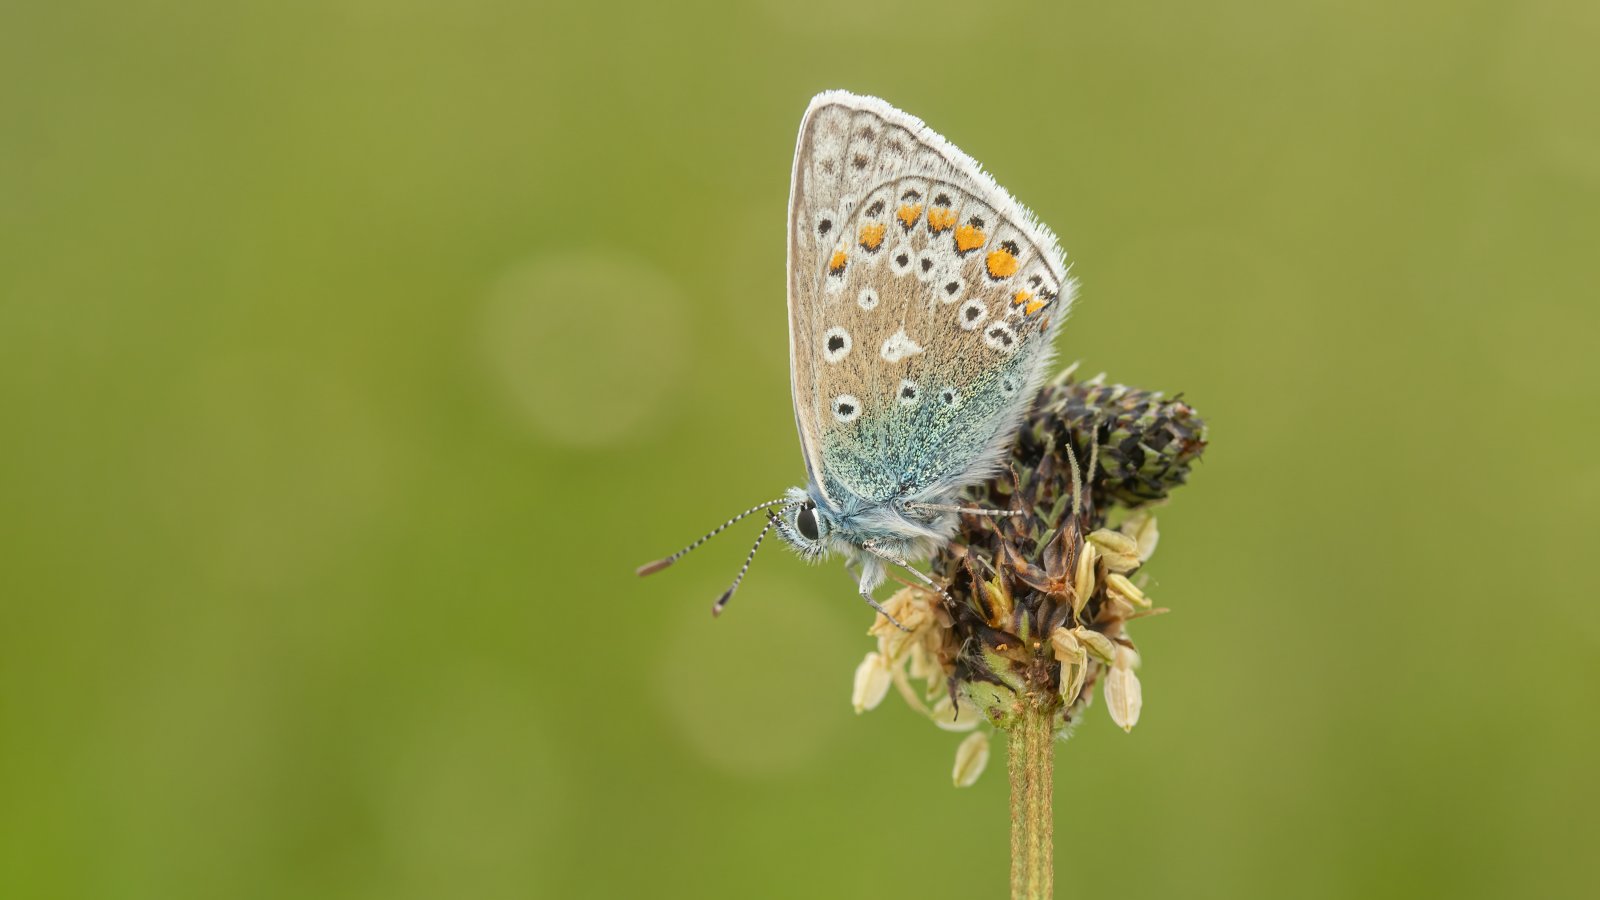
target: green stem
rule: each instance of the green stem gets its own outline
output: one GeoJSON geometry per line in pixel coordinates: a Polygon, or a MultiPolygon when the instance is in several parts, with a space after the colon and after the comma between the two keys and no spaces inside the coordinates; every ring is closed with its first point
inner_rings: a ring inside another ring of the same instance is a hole
{"type": "Polygon", "coordinates": [[[1054,705],[1046,701],[1037,705],[1025,699],[1008,735],[1008,771],[1011,793],[1011,895],[1014,900],[1050,900],[1053,896],[1053,759],[1054,755],[1053,720],[1054,705]]]}

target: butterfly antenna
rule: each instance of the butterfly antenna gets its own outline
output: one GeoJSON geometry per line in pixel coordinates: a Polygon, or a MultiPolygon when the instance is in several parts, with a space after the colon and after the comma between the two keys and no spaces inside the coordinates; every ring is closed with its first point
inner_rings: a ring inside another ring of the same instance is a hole
{"type": "Polygon", "coordinates": [[[788,502],[786,498],[779,498],[753,507],[735,516],[681,550],[667,557],[648,563],[637,568],[636,573],[640,577],[652,574],[668,567],[687,554],[739,521],[759,511],[788,502]]]}
{"type": "Polygon", "coordinates": [[[744,578],[764,538],[777,522],[777,518],[769,510],[768,515],[769,520],[758,535],[743,564],[732,584],[718,599],[713,606],[712,612],[714,616],[719,616],[744,578]]]}

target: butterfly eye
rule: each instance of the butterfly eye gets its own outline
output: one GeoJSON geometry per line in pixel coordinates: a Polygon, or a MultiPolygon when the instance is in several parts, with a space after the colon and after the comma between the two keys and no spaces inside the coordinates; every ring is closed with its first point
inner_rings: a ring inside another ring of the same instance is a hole
{"type": "Polygon", "coordinates": [[[800,533],[809,540],[816,541],[820,536],[813,506],[808,502],[799,512],[796,518],[796,525],[800,533]]]}

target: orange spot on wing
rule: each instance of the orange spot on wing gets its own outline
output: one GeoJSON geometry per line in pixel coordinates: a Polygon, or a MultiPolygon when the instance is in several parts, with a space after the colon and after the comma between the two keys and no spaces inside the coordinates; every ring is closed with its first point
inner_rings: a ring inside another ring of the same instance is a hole
{"type": "Polygon", "coordinates": [[[1026,315],[1031,315],[1037,312],[1046,306],[1048,302],[1041,300],[1035,300],[1027,304],[1024,310],[1026,315]]]}
{"type": "Polygon", "coordinates": [[[829,264],[829,273],[835,275],[842,273],[846,265],[847,257],[846,251],[838,250],[833,255],[829,264]]]}
{"type": "Polygon", "coordinates": [[[998,279],[1008,277],[1015,274],[1019,267],[1019,262],[1016,256],[1004,248],[991,251],[986,258],[986,267],[991,278],[998,279]]]}
{"type": "Polygon", "coordinates": [[[904,228],[909,229],[915,224],[921,215],[923,208],[921,204],[908,204],[900,206],[896,214],[896,216],[904,228]]]}
{"type": "Polygon", "coordinates": [[[956,229],[954,237],[956,246],[959,252],[965,253],[982,246],[987,238],[982,231],[971,225],[964,225],[956,229]]]}
{"type": "Polygon", "coordinates": [[[861,227],[858,234],[858,239],[861,246],[870,251],[875,251],[881,246],[885,233],[885,225],[881,223],[865,223],[861,227]]]}
{"type": "Polygon", "coordinates": [[[1019,291],[1014,294],[1013,301],[1013,305],[1019,305],[1029,302],[1033,297],[1033,293],[1026,291],[1019,291]]]}
{"type": "Polygon", "coordinates": [[[931,208],[928,213],[929,230],[936,234],[949,229],[955,224],[957,217],[954,210],[947,208],[931,208]]]}

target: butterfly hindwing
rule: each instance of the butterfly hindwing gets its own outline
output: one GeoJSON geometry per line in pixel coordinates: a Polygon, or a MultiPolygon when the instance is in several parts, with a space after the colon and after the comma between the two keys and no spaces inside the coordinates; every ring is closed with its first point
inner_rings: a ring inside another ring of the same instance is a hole
{"type": "Polygon", "coordinates": [[[1053,337],[1070,305],[1072,285],[1054,238],[967,157],[917,120],[879,100],[834,92],[816,98],[801,127],[791,200],[790,269],[791,362],[797,422],[812,479],[836,502],[845,491],[868,503],[939,496],[989,473],[1042,378],[1053,337]]]}

